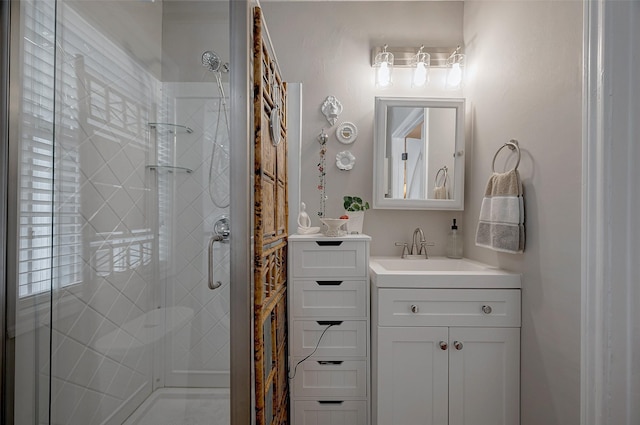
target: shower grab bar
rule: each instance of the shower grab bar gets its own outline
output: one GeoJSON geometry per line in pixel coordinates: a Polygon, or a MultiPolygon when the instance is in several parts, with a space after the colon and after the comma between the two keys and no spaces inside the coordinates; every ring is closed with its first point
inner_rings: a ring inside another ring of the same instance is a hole
{"type": "Polygon", "coordinates": [[[208,285],[209,289],[213,290],[218,288],[223,284],[220,281],[214,282],[214,265],[213,267],[214,259],[214,253],[213,246],[215,242],[224,241],[224,236],[215,234],[210,238],[208,250],[208,285]]]}

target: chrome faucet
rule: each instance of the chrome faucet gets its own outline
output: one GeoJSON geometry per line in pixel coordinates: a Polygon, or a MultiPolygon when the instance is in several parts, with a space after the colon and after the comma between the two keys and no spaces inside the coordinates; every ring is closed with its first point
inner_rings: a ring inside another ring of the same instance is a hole
{"type": "Polygon", "coordinates": [[[401,246],[402,248],[401,258],[407,258],[407,256],[424,255],[424,259],[428,259],[427,246],[434,246],[434,243],[427,243],[422,229],[419,227],[414,230],[413,236],[413,240],[410,250],[407,242],[395,242],[395,246],[401,246]]]}
{"type": "Polygon", "coordinates": [[[419,227],[414,230],[413,235],[413,241],[410,252],[410,255],[420,255],[424,253],[426,258],[426,249],[425,247],[426,241],[423,230],[419,227]],[[419,241],[420,245],[418,248],[417,238],[418,234],[420,237],[419,241]]]}

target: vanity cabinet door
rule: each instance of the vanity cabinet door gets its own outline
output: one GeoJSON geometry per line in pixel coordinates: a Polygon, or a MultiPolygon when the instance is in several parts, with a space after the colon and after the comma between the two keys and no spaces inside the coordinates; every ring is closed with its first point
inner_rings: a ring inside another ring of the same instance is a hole
{"type": "Polygon", "coordinates": [[[449,425],[519,425],[519,362],[520,328],[461,328],[451,327],[449,331],[449,425]]]}
{"type": "Polygon", "coordinates": [[[447,425],[448,387],[448,329],[444,327],[378,327],[377,390],[376,411],[377,425],[447,425]]]}

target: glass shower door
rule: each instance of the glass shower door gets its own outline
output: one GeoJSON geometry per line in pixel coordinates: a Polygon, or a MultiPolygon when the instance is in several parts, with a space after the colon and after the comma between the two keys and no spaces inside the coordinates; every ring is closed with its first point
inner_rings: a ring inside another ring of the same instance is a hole
{"type": "Polygon", "coordinates": [[[12,8],[12,17],[19,16],[19,25],[12,21],[12,46],[18,46],[19,56],[13,49],[10,61],[11,75],[20,74],[19,86],[11,80],[9,122],[10,139],[9,154],[10,169],[8,225],[7,298],[13,302],[7,303],[7,365],[14,370],[12,376],[7,378],[13,385],[13,394],[8,390],[7,400],[13,396],[13,403],[5,405],[8,415],[14,418],[14,423],[37,424],[49,423],[52,282],[54,271],[53,253],[54,179],[54,98],[53,72],[55,61],[55,2],[37,4],[34,0],[19,3],[19,10],[12,8]]]}
{"type": "Polygon", "coordinates": [[[165,123],[158,126],[154,136],[161,146],[167,146],[166,156],[158,161],[166,166],[159,167],[156,174],[159,203],[159,238],[162,247],[160,251],[163,273],[160,279],[164,288],[164,303],[172,314],[167,321],[169,328],[166,334],[162,386],[169,387],[229,388],[229,287],[228,202],[220,192],[228,194],[228,132],[225,124],[223,99],[215,95],[219,89],[211,82],[181,83],[165,83],[163,87],[167,116],[165,123]],[[180,125],[179,130],[162,134],[161,127],[180,125]],[[211,240],[217,228],[222,240],[211,240]],[[216,181],[215,189],[209,190],[210,177],[216,181]],[[211,274],[212,288],[208,281],[211,274]]]}
{"type": "Polygon", "coordinates": [[[206,423],[228,424],[229,349],[229,243],[216,240],[211,249],[216,290],[209,289],[209,242],[216,226],[228,219],[228,128],[224,111],[225,68],[202,67],[203,52],[212,49],[228,59],[229,41],[228,2],[141,2],[28,0],[19,2],[15,36],[18,54],[12,56],[16,105],[11,121],[19,180],[15,194],[15,267],[14,310],[10,312],[16,323],[10,330],[15,352],[13,413],[16,424],[161,424],[158,417],[179,424],[193,419],[206,423]]]}

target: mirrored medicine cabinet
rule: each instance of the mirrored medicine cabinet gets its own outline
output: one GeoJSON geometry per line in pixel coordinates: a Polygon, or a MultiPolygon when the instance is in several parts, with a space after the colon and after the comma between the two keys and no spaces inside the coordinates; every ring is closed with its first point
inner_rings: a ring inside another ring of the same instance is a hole
{"type": "Polygon", "coordinates": [[[427,98],[375,97],[374,133],[374,179],[373,208],[382,209],[452,210],[464,210],[464,120],[465,100],[460,98],[427,98]]]}

